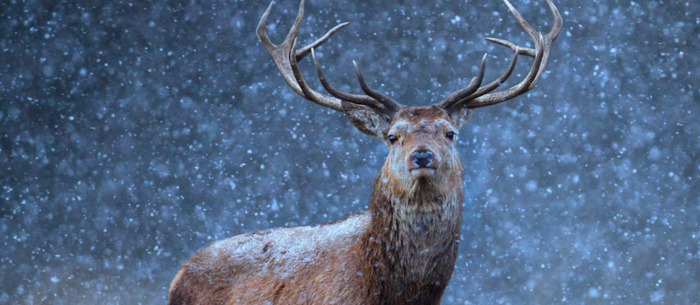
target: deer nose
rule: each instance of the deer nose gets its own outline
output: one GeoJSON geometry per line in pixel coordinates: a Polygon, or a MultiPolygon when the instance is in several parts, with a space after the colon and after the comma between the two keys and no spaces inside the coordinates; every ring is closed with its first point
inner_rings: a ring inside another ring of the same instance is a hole
{"type": "Polygon", "coordinates": [[[429,150],[425,149],[419,149],[412,153],[411,158],[412,163],[416,165],[419,168],[425,168],[432,164],[434,157],[433,153],[429,150]]]}

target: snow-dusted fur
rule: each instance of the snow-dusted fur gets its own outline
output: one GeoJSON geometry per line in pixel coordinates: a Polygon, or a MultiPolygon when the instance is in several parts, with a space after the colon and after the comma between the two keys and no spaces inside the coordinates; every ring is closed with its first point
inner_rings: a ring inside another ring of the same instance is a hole
{"type": "Polygon", "coordinates": [[[318,294],[323,288],[344,287],[358,277],[358,267],[346,245],[356,243],[367,227],[370,217],[366,214],[358,214],[334,223],[311,227],[299,227],[260,231],[239,235],[210,245],[188,261],[176,277],[171,287],[170,304],[360,304],[359,299],[353,299],[357,295],[337,294],[318,294]]]}
{"type": "Polygon", "coordinates": [[[445,111],[437,107],[403,108],[393,119],[384,132],[397,136],[399,140],[394,143],[387,142],[389,153],[386,161],[375,181],[368,211],[334,222],[322,225],[261,231],[239,235],[210,245],[185,263],[171,284],[169,298],[170,305],[266,304],[438,304],[452,274],[460,237],[461,215],[463,194],[462,177],[463,169],[456,150],[456,139],[445,138],[446,132],[456,132],[458,128],[445,111]],[[418,149],[428,149],[436,155],[430,170],[416,169],[411,160],[411,154],[418,149]]]}

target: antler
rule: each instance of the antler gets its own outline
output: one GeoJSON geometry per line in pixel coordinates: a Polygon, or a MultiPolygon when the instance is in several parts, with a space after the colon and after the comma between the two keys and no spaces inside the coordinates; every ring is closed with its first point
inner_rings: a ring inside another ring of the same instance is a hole
{"type": "Polygon", "coordinates": [[[457,110],[465,108],[472,109],[496,104],[506,101],[524,93],[533,88],[543,72],[547,62],[551,45],[557,37],[562,27],[562,18],[556,7],[550,0],[546,1],[554,17],[554,23],[550,32],[545,35],[535,30],[520,14],[511,4],[508,0],[504,0],[510,11],[524,31],[533,39],[535,49],[521,47],[507,40],[487,37],[486,40],[507,47],[513,51],[513,57],[506,71],[498,78],[485,86],[480,87],[483,80],[485,67],[486,54],[482,59],[478,73],[465,88],[459,90],[447,96],[439,105],[451,112],[457,110]],[[519,55],[526,55],[534,58],[534,62],[527,76],[519,83],[508,89],[498,92],[490,93],[502,84],[513,72],[519,55]]]}
{"type": "Polygon", "coordinates": [[[303,18],[305,0],[301,0],[297,16],[291,29],[282,43],[277,45],[272,42],[267,34],[266,27],[267,20],[275,0],[273,0],[263,15],[258,25],[256,33],[261,42],[272,56],[274,62],[285,81],[296,93],[305,98],[322,106],[339,111],[343,110],[342,105],[343,101],[367,106],[378,110],[386,115],[390,116],[403,106],[396,102],[386,95],[370,88],[364,80],[357,64],[353,61],[358,79],[363,90],[368,95],[358,95],[344,92],[337,89],[328,83],[316,58],[314,49],[322,44],[340,29],[348,24],[347,22],[339,24],[330,30],[320,38],[303,48],[296,50],[297,37],[303,18]],[[332,96],[325,95],[310,88],[307,84],[298,66],[298,62],[302,59],[311,52],[322,85],[332,96]]]}
{"type": "MultiPolygon", "coordinates": [[[[342,102],[348,102],[366,106],[374,109],[388,116],[392,115],[404,106],[396,102],[388,96],[369,87],[359,69],[358,64],[353,61],[360,86],[366,95],[360,95],[343,92],[329,84],[316,58],[314,49],[322,44],[348,23],[341,23],[331,29],[324,35],[312,43],[300,49],[296,49],[297,37],[303,18],[305,0],[301,0],[298,13],[291,29],[281,44],[274,44],[267,35],[266,24],[274,2],[272,1],[263,15],[257,27],[257,35],[261,42],[272,56],[274,62],[288,85],[299,95],[320,105],[339,111],[343,111],[342,102]],[[321,84],[332,96],[315,91],[308,86],[297,64],[311,52],[321,84]]],[[[451,112],[465,108],[472,109],[492,105],[506,101],[524,93],[533,88],[541,76],[548,60],[551,45],[557,37],[562,27],[562,18],[555,5],[549,0],[545,0],[554,16],[554,23],[550,32],[546,35],[535,30],[508,1],[504,1],[518,23],[533,40],[535,49],[521,47],[507,40],[488,37],[485,39],[513,50],[513,57],[508,67],[500,77],[482,87],[487,55],[483,57],[477,74],[467,86],[447,96],[439,105],[451,112]],[[535,58],[529,72],[521,82],[503,91],[491,93],[511,76],[520,54],[535,58]]]]}

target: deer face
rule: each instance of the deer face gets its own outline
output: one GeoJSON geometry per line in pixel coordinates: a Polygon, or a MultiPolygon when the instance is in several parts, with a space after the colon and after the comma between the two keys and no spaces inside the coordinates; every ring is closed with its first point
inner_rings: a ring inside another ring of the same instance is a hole
{"type": "Polygon", "coordinates": [[[402,109],[394,116],[386,133],[385,142],[389,151],[385,167],[393,176],[406,183],[411,184],[417,180],[431,180],[435,183],[462,171],[456,147],[456,143],[458,135],[458,129],[446,111],[441,108],[433,106],[427,107],[407,107],[402,109]]]}
{"type": "Polygon", "coordinates": [[[400,107],[390,116],[369,107],[344,102],[342,106],[346,117],[361,131],[366,134],[382,140],[388,148],[388,155],[379,178],[382,183],[395,186],[400,190],[409,192],[430,189],[436,191],[445,188],[453,187],[456,181],[461,181],[463,170],[456,145],[460,126],[469,118],[469,111],[463,111],[451,112],[440,106],[400,107]]]}

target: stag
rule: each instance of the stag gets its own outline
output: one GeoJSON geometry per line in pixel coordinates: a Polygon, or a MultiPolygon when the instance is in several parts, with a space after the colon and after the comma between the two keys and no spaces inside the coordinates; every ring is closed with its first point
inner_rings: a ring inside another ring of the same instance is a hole
{"type": "Polygon", "coordinates": [[[533,88],[544,71],[551,47],[562,27],[562,19],[556,7],[550,0],[545,0],[554,17],[553,28],[547,35],[536,31],[508,1],[503,0],[516,20],[533,41],[533,48],[522,47],[503,39],[485,38],[489,41],[509,48],[514,53],[507,69],[492,82],[482,85],[486,62],[486,54],[482,59],[476,76],[463,88],[448,95],[440,102],[431,106],[409,107],[370,87],[355,62],[355,71],[363,94],[342,92],[328,82],[313,51],[348,23],[339,24],[317,40],[305,47],[297,49],[297,36],[304,14],[304,0],[302,0],[293,26],[281,44],[274,44],[267,35],[266,23],[274,2],[265,11],[257,28],[257,36],[269,52],[286,83],[300,96],[322,106],[342,112],[359,130],[384,142],[388,149],[387,158],[374,182],[368,211],[322,225],[265,230],[239,235],[212,244],[200,251],[184,264],[170,285],[169,304],[213,305],[218,304],[439,304],[453,271],[458,251],[464,190],[462,179],[463,169],[456,147],[460,128],[475,108],[498,104],[520,95],[533,88]],[[330,95],[319,92],[309,87],[297,64],[311,53],[321,84],[330,95]],[[520,55],[534,58],[529,71],[520,82],[503,91],[493,91],[511,76],[520,55]]]}

